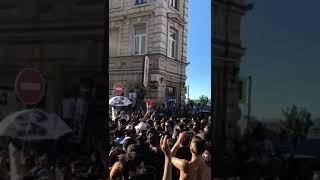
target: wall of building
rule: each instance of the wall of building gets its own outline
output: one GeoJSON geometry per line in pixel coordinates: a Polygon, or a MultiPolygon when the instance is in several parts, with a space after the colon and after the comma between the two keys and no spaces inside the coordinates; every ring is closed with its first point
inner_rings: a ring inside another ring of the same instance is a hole
{"type": "MultiPolygon", "coordinates": [[[[179,51],[178,49],[179,54],[177,58],[179,60],[183,59],[185,61],[186,56],[187,36],[187,25],[188,1],[180,1],[179,11],[176,10],[168,5],[168,1],[150,1],[144,4],[134,5],[133,0],[126,0],[118,1],[114,0],[109,3],[118,5],[109,8],[109,32],[116,29],[118,38],[117,38],[111,43],[116,43],[116,39],[119,39],[120,43],[118,45],[118,53],[114,56],[127,56],[134,55],[133,48],[133,42],[132,35],[133,37],[134,24],[146,23],[148,36],[147,45],[148,47],[147,52],[150,54],[160,54],[167,55],[168,33],[169,28],[172,27],[179,31],[178,43],[179,51]]],[[[110,39],[113,40],[111,34],[110,39]]]]}
{"type": "Polygon", "coordinates": [[[147,35],[147,49],[146,53],[149,57],[150,61],[149,80],[152,74],[158,74],[163,78],[163,82],[149,82],[150,86],[145,89],[147,96],[159,102],[164,100],[165,90],[165,86],[172,86],[176,87],[178,92],[183,91],[182,94],[184,95],[184,87],[184,83],[186,79],[185,69],[186,67],[187,27],[187,23],[188,1],[181,0],[179,6],[179,12],[169,6],[169,1],[148,1],[144,4],[135,5],[133,0],[122,0],[121,2],[117,1],[111,1],[111,6],[109,9],[109,31],[114,32],[115,28],[118,33],[109,33],[109,46],[113,47],[113,52],[109,52],[109,74],[109,86],[112,87],[115,82],[120,82],[124,83],[125,91],[125,96],[135,85],[142,86],[143,60],[145,55],[134,55],[134,24],[146,23],[147,35]],[[168,34],[169,28],[175,28],[178,32],[178,54],[175,59],[168,57],[168,34]]]}
{"type": "Polygon", "coordinates": [[[43,74],[47,82],[47,87],[45,109],[52,112],[60,112],[61,99],[66,89],[79,85],[79,79],[89,77],[94,79],[100,75],[103,62],[104,46],[104,15],[103,17],[104,4],[104,0],[92,0],[56,1],[52,0],[30,1],[6,0],[0,2],[0,21],[1,25],[0,30],[0,86],[4,86],[13,88],[16,74],[24,67],[34,67],[40,70],[43,74]]]}
{"type": "Polygon", "coordinates": [[[239,78],[240,62],[245,50],[241,45],[240,30],[241,18],[244,14],[246,10],[246,6],[242,0],[216,0],[213,7],[214,17],[213,23],[214,23],[213,45],[214,53],[213,71],[214,75],[214,85],[215,107],[217,123],[216,122],[217,127],[216,136],[221,139],[228,138],[232,138],[236,136],[238,132],[238,120],[240,120],[239,95],[240,82],[239,78]]]}

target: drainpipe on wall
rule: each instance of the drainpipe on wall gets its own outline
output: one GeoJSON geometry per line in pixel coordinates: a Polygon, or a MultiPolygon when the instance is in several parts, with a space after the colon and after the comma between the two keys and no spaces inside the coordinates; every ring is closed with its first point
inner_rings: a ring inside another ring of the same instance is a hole
{"type": "MultiPolygon", "coordinates": [[[[182,68],[184,57],[184,35],[185,27],[186,23],[183,27],[182,36],[182,54],[180,64],[180,69],[181,67],[180,72],[180,98],[179,98],[180,100],[179,107],[181,111],[182,101],[182,83],[183,79],[182,68]]],[[[184,17],[185,17],[186,0],[184,0],[183,11],[182,19],[185,21],[184,17]]]]}

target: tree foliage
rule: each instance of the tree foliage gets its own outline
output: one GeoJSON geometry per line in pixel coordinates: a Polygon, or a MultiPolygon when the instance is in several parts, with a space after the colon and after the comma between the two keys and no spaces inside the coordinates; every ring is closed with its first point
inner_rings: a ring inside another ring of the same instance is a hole
{"type": "Polygon", "coordinates": [[[288,138],[293,139],[298,137],[299,136],[306,136],[310,127],[313,125],[312,116],[312,114],[304,108],[299,108],[295,105],[292,106],[284,110],[282,110],[282,112],[284,119],[282,119],[281,124],[281,129],[283,134],[287,135],[288,138]]]}
{"type": "Polygon", "coordinates": [[[209,103],[209,98],[207,96],[201,95],[199,98],[199,103],[202,105],[207,105],[208,101],[209,103]]]}

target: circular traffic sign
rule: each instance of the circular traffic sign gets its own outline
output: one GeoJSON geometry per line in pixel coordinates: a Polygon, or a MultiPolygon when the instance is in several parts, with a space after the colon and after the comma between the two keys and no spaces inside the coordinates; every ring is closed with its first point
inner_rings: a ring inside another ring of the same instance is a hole
{"type": "Polygon", "coordinates": [[[41,101],[41,100],[44,95],[45,91],[45,81],[41,73],[37,70],[33,68],[26,68],[21,71],[20,71],[16,77],[15,84],[15,91],[16,95],[21,102],[26,105],[31,105],[36,104],[41,101]]]}
{"type": "Polygon", "coordinates": [[[114,91],[117,96],[121,95],[123,92],[123,88],[122,84],[118,83],[117,82],[114,86],[114,91]]]}

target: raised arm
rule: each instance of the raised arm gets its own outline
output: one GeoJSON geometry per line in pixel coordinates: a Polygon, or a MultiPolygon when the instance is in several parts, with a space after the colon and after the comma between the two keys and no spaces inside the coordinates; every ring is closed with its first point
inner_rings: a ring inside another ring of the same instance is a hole
{"type": "Polygon", "coordinates": [[[143,118],[144,121],[149,117],[150,113],[148,112],[146,112],[143,118]]]}
{"type": "Polygon", "coordinates": [[[164,138],[162,137],[161,136],[160,142],[160,146],[165,155],[165,159],[163,175],[162,180],[172,180],[172,171],[171,158],[171,154],[169,145],[167,139],[167,134],[164,138]]]}
{"type": "Polygon", "coordinates": [[[179,135],[179,136],[176,142],[173,147],[172,146],[171,153],[172,157],[175,157],[176,155],[177,150],[179,149],[180,145],[188,136],[189,135],[185,132],[181,132],[179,135]]]}
{"type": "Polygon", "coordinates": [[[179,148],[181,143],[187,138],[188,134],[185,132],[183,132],[179,134],[179,138],[178,139],[171,150],[172,160],[171,160],[173,165],[180,170],[184,170],[185,168],[185,166],[187,162],[186,160],[177,158],[175,157],[176,155],[176,153],[178,149],[179,148]]]}

